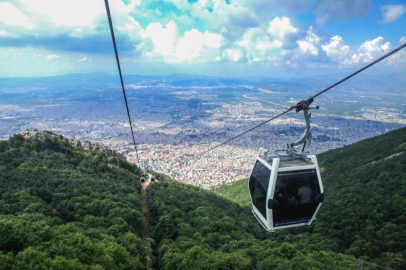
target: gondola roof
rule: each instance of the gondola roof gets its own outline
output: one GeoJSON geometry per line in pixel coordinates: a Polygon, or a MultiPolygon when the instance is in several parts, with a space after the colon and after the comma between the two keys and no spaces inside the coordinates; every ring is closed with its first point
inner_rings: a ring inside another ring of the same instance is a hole
{"type": "MultiPolygon", "coordinates": [[[[279,168],[283,168],[294,167],[311,165],[315,165],[313,161],[309,159],[307,161],[302,158],[286,159],[281,158],[280,160],[279,158],[279,168]]],[[[260,153],[259,156],[262,160],[266,162],[269,166],[272,166],[272,163],[274,159],[268,159],[265,153],[260,153]]]]}

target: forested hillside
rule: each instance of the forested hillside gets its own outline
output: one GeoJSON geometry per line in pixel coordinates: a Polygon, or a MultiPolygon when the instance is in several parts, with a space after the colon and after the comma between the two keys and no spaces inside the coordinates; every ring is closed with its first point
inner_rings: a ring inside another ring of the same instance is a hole
{"type": "Polygon", "coordinates": [[[214,189],[213,191],[221,196],[230,200],[242,206],[251,206],[251,200],[248,191],[248,184],[247,179],[242,179],[244,180],[240,180],[227,184],[225,184],[215,188],[214,189]]]}
{"type": "Polygon", "coordinates": [[[323,239],[319,234],[310,235],[308,234],[302,235],[292,241],[283,242],[272,235],[267,235],[264,230],[257,222],[248,207],[242,207],[211,192],[191,186],[182,184],[162,176],[157,176],[160,182],[149,186],[148,204],[150,215],[150,222],[156,225],[150,233],[155,240],[156,261],[155,268],[160,269],[290,269],[357,269],[357,263],[353,257],[335,253],[328,240],[323,239]]]}
{"type": "Polygon", "coordinates": [[[236,269],[406,269],[406,128],[321,155],[320,160],[327,158],[321,169],[325,186],[325,202],[313,226],[267,233],[257,222],[252,214],[245,181],[222,187],[215,191],[239,203],[233,202],[213,192],[176,182],[162,175],[155,174],[158,181],[152,183],[147,190],[148,226],[145,231],[141,210],[139,171],[137,167],[116,156],[106,157],[101,152],[87,151],[71,145],[68,140],[60,136],[53,140],[28,138],[16,135],[0,144],[0,269],[146,269],[236,269]],[[147,238],[148,248],[143,247],[142,237],[147,238]]]}
{"type": "MultiPolygon", "coordinates": [[[[330,248],[335,251],[355,256],[366,262],[375,262],[385,269],[389,267],[393,269],[406,269],[406,127],[384,135],[369,139],[349,146],[318,155],[319,162],[325,160],[321,167],[322,176],[326,195],[324,203],[318,215],[318,219],[314,226],[293,230],[288,230],[276,233],[274,237],[282,241],[295,241],[303,232],[320,235],[331,242],[330,248]]],[[[224,186],[214,191],[220,195],[244,206],[251,204],[248,192],[243,192],[247,185],[246,179],[224,186]]]]}
{"type": "Polygon", "coordinates": [[[138,175],[138,168],[117,157],[106,158],[101,152],[86,152],[82,149],[73,147],[61,136],[56,140],[25,139],[20,135],[15,135],[7,141],[0,141],[0,269],[95,269],[142,269],[145,252],[140,236],[143,225],[141,210],[138,175]]]}

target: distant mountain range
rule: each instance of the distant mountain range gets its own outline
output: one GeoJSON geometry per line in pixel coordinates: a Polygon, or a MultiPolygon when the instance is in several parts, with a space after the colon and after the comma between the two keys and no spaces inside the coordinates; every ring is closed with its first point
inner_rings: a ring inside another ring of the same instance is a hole
{"type": "MultiPolygon", "coordinates": [[[[125,84],[137,84],[160,85],[164,84],[174,86],[232,86],[249,85],[259,87],[271,87],[276,90],[282,90],[289,86],[290,91],[295,90],[311,90],[316,91],[328,86],[343,78],[349,74],[308,77],[287,79],[281,78],[253,77],[242,78],[222,77],[217,77],[197,75],[174,74],[172,75],[124,75],[125,84]],[[283,88],[278,89],[278,85],[283,88]]],[[[118,75],[109,73],[79,73],[48,77],[16,78],[0,78],[0,91],[2,87],[33,87],[46,86],[51,87],[56,84],[61,85],[80,86],[86,84],[94,85],[107,84],[119,84],[119,79],[118,75]]],[[[406,84],[406,76],[401,73],[384,73],[380,74],[361,74],[353,78],[348,82],[336,88],[338,89],[353,92],[400,94],[405,94],[406,84]]]]}

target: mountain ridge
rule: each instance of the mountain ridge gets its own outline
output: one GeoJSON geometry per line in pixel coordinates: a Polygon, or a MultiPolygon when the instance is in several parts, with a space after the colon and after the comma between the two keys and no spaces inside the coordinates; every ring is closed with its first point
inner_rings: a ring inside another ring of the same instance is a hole
{"type": "MultiPolygon", "coordinates": [[[[101,143],[84,140],[80,140],[73,138],[65,138],[71,146],[81,148],[88,152],[91,151],[98,151],[103,153],[107,157],[113,156],[117,156],[121,158],[125,156],[115,150],[110,148],[106,146],[101,143]]],[[[25,130],[25,131],[18,133],[25,138],[32,138],[42,140],[48,139],[51,140],[56,141],[61,138],[58,134],[46,130],[42,131],[35,130],[33,131],[29,130],[25,130]]]]}

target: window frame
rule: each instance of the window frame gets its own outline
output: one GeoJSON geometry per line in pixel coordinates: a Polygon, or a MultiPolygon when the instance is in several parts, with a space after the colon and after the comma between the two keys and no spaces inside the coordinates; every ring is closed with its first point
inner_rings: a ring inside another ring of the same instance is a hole
{"type": "Polygon", "coordinates": [[[255,160],[253,168],[248,179],[248,187],[250,195],[251,202],[253,210],[258,219],[259,218],[260,218],[262,223],[266,224],[267,228],[265,229],[269,229],[269,220],[268,218],[270,213],[269,212],[269,208],[267,207],[267,203],[269,199],[271,188],[273,184],[272,182],[272,178],[274,174],[273,166],[271,167],[269,163],[258,156],[256,160],[255,160]],[[250,184],[251,177],[257,163],[257,162],[261,163],[264,166],[270,171],[270,175],[268,183],[268,188],[266,192],[265,215],[263,215],[253,202],[253,197],[251,193],[250,184]]]}
{"type": "MultiPolygon", "coordinates": [[[[312,219],[317,208],[315,199],[320,193],[320,187],[317,172],[315,168],[303,170],[303,169],[298,170],[282,171],[277,174],[275,181],[275,187],[278,185],[279,181],[287,180],[287,188],[290,182],[290,184],[298,187],[300,182],[304,180],[302,179],[307,176],[310,181],[309,183],[309,187],[312,191],[313,195],[313,199],[311,203],[305,204],[300,203],[295,206],[282,205],[274,210],[278,212],[278,216],[281,217],[285,216],[285,219],[279,220],[275,222],[280,223],[286,223],[295,224],[308,223],[312,219]],[[306,216],[300,217],[300,215],[307,214],[306,216]],[[286,217],[291,217],[287,219],[286,217]]],[[[275,212],[273,212],[273,218],[275,221],[275,212]]],[[[276,201],[275,193],[272,198],[276,201]]]]}
{"type": "MultiPolygon", "coordinates": [[[[287,167],[279,168],[280,159],[278,158],[273,159],[272,165],[273,169],[271,179],[273,181],[268,200],[274,197],[274,193],[275,191],[277,174],[280,172],[293,171],[298,171],[302,170],[315,169],[317,174],[318,181],[320,190],[320,194],[324,192],[324,188],[316,156],[312,155],[308,156],[314,164],[304,166],[296,167],[287,167]]],[[[268,209],[269,213],[268,214],[268,231],[272,232],[276,230],[281,229],[296,227],[307,225],[311,225],[323,203],[319,203],[318,206],[311,219],[310,222],[306,223],[293,224],[289,225],[284,225],[276,227],[273,226],[273,209],[268,209]]]]}

